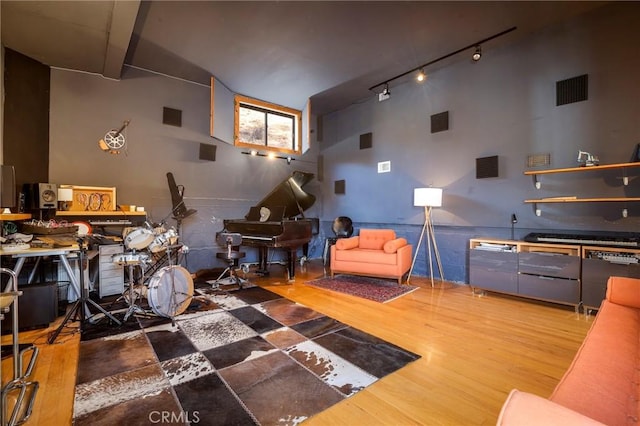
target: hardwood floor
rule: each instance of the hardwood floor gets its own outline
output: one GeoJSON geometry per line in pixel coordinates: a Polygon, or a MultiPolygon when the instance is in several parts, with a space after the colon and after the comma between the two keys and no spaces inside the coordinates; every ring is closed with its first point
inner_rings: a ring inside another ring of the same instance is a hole
{"type": "MultiPolygon", "coordinates": [[[[306,286],[304,281],[324,274],[320,260],[313,260],[297,271],[295,283],[287,283],[279,266],[272,266],[270,278],[251,279],[256,283],[279,294],[421,355],[419,360],[388,376],[348,399],[306,421],[307,425],[363,424],[374,425],[495,424],[500,409],[509,391],[515,388],[547,397],[566,370],[594,319],[574,312],[572,308],[548,305],[490,294],[483,296],[473,295],[469,287],[445,283],[432,290],[429,279],[413,277],[411,284],[421,286],[418,290],[386,304],[382,304],[306,286]]],[[[20,333],[21,342],[35,341],[41,349],[34,377],[41,384],[32,418],[26,423],[33,425],[70,425],[79,346],[79,333],[65,332],[52,345],[46,344],[46,335],[51,329],[20,333]]],[[[11,367],[6,359],[2,364],[3,381],[11,374],[11,367]]]]}

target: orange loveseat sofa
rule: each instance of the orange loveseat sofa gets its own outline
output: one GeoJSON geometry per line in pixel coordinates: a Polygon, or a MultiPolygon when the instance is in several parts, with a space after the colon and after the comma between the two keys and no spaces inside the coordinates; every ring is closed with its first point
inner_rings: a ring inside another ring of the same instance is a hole
{"type": "Polygon", "coordinates": [[[548,399],[513,389],[499,414],[498,425],[532,425],[638,425],[640,396],[640,278],[609,277],[606,296],[582,345],[568,370],[548,399]]]}
{"type": "Polygon", "coordinates": [[[404,275],[409,271],[411,264],[412,246],[408,244],[406,238],[397,238],[394,229],[361,229],[358,236],[338,239],[335,245],[331,246],[331,277],[338,273],[379,277],[386,278],[396,278],[401,285],[404,275]]]}

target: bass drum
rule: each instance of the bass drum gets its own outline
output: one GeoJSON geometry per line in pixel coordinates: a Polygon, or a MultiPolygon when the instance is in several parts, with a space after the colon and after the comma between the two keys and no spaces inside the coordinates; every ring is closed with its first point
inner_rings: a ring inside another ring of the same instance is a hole
{"type": "Polygon", "coordinates": [[[147,293],[148,303],[154,313],[160,316],[171,318],[179,315],[184,312],[191,302],[194,291],[193,280],[190,273],[184,268],[178,265],[165,266],[155,273],[149,282],[147,293]]]}

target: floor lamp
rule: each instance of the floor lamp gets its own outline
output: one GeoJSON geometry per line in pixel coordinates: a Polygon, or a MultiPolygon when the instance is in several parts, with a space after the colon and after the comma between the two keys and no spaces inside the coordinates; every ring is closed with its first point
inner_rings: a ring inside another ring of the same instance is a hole
{"type": "Polygon", "coordinates": [[[441,282],[444,280],[443,271],[439,253],[436,242],[431,215],[432,207],[438,207],[442,206],[442,188],[414,188],[414,206],[423,206],[425,210],[425,220],[409,273],[407,280],[408,284],[417,258],[417,256],[426,230],[427,236],[427,249],[429,261],[429,268],[432,287],[434,287],[433,267],[432,262],[431,246],[433,245],[433,250],[440,275],[441,282]]]}

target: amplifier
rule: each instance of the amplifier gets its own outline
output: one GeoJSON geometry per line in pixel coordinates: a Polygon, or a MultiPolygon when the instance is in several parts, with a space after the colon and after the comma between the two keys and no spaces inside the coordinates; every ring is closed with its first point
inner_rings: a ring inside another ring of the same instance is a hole
{"type": "MultiPolygon", "coordinates": [[[[47,283],[24,285],[20,285],[18,289],[24,293],[18,299],[18,322],[19,330],[24,330],[47,327],[57,318],[58,312],[58,287],[57,282],[45,282],[47,283]]],[[[2,322],[2,332],[12,332],[12,311],[6,313],[2,322]]]]}

